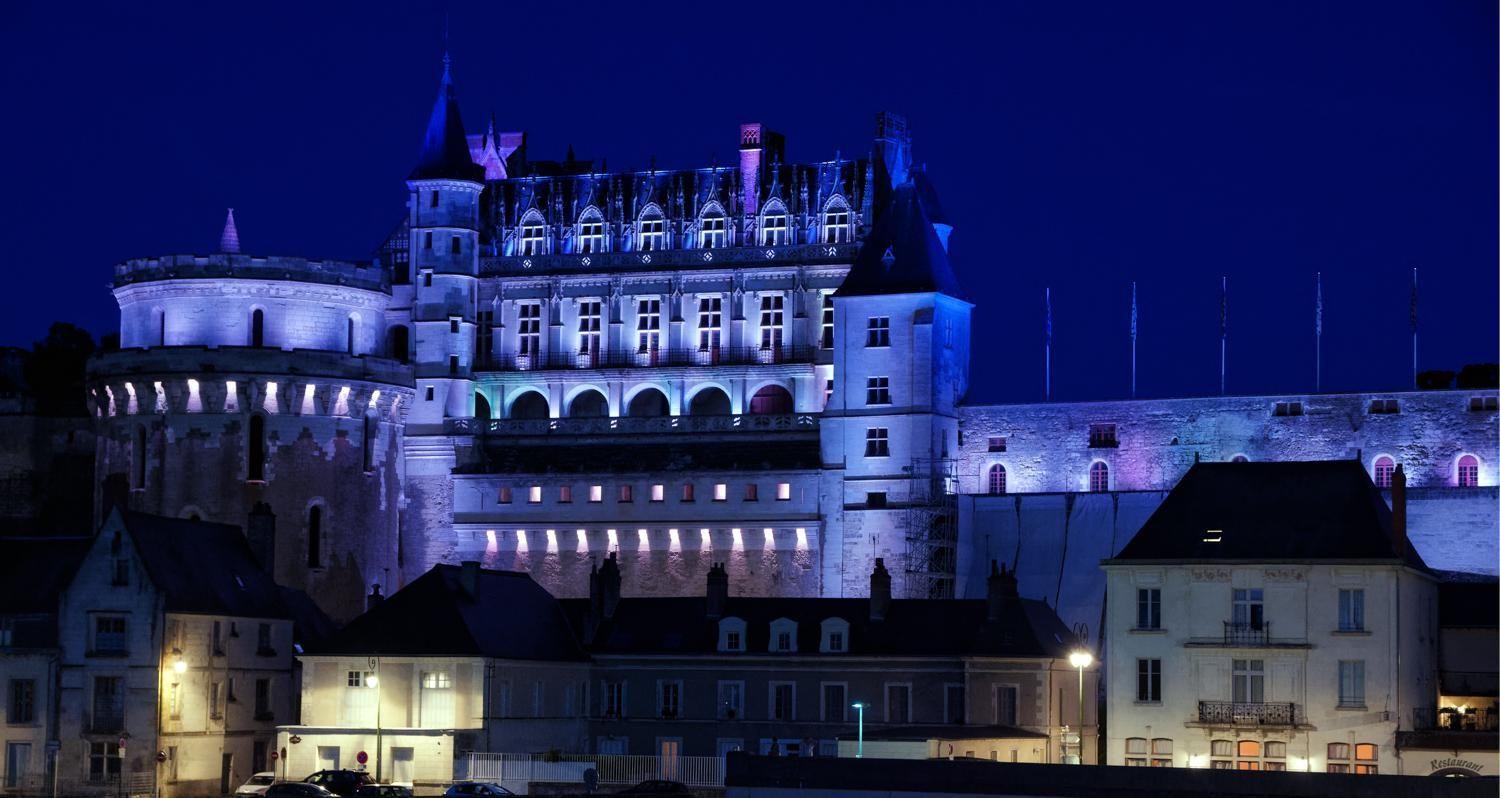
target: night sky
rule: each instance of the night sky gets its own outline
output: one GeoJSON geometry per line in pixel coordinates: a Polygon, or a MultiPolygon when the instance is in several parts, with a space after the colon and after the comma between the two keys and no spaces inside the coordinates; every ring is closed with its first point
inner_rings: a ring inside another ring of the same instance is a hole
{"type": "MultiPolygon", "coordinates": [[[[1324,274],[1324,390],[1395,389],[1410,387],[1409,269],[1420,267],[1422,368],[1497,360],[1497,16],[1494,2],[1299,2],[703,3],[451,3],[450,49],[466,122],[475,132],[493,111],[502,129],[526,129],[533,159],[561,159],[569,146],[616,169],[733,163],[738,124],[758,120],[786,135],[791,160],[866,154],[877,110],[907,114],[917,162],[925,162],[953,224],[957,272],[976,304],[973,401],[1030,401],[1042,397],[1043,288],[1053,287],[1055,399],[1108,399],[1129,393],[1129,283],[1140,285],[1140,395],[1194,395],[1218,392],[1219,277],[1230,281],[1229,392],[1311,391],[1314,272],[1324,274]]],[[[359,2],[78,4],[20,1],[0,15],[0,137],[10,188],[0,200],[7,278],[0,345],[28,345],[61,319],[103,334],[118,325],[107,283],[113,263],[125,257],[214,250],[225,207],[234,206],[246,252],[365,259],[403,215],[404,177],[413,164],[440,73],[444,17],[441,4],[359,2]]]]}

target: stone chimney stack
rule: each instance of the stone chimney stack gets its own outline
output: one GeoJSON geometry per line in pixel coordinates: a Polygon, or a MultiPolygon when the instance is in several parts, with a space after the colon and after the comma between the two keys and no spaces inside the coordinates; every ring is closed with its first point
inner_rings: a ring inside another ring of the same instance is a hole
{"type": "Polygon", "coordinates": [[[883,558],[876,558],[875,565],[870,577],[870,592],[869,603],[870,621],[884,621],[891,603],[891,577],[884,565],[883,558]]]}
{"type": "Polygon", "coordinates": [[[479,561],[467,560],[462,562],[459,578],[459,586],[464,595],[471,600],[477,600],[479,584],[480,565],[479,561]]]}
{"type": "Polygon", "coordinates": [[[990,573],[987,583],[987,621],[998,622],[1003,618],[1007,605],[1019,598],[1017,581],[1013,570],[1009,571],[992,560],[990,573]]]}
{"type": "Polygon", "coordinates": [[[263,570],[275,578],[275,554],[276,518],[267,502],[256,502],[248,515],[246,526],[247,541],[253,555],[263,570]]]}
{"type": "Polygon", "coordinates": [[[729,582],[726,569],[723,563],[714,563],[707,575],[706,616],[713,621],[723,617],[727,604],[729,589],[729,582]]]}
{"type": "Polygon", "coordinates": [[[385,598],[382,593],[381,587],[379,583],[372,584],[371,592],[366,599],[366,612],[376,610],[383,602],[385,598]]]}
{"type": "Polygon", "coordinates": [[[600,568],[598,580],[599,584],[601,617],[606,620],[613,617],[621,596],[621,574],[615,552],[611,552],[600,568]]]}
{"type": "Polygon", "coordinates": [[[1391,478],[1391,501],[1393,546],[1398,556],[1405,556],[1408,550],[1409,543],[1407,533],[1407,508],[1406,485],[1407,481],[1403,466],[1398,463],[1391,478]]]}

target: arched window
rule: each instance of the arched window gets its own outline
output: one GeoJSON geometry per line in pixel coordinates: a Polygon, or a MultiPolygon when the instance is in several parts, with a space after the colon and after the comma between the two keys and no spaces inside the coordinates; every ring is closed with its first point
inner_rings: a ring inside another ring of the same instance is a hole
{"type": "Polygon", "coordinates": [[[265,440],[264,417],[259,414],[252,414],[248,422],[247,461],[247,479],[253,481],[264,481],[265,440]]]}
{"type": "Polygon", "coordinates": [[[158,337],[158,346],[165,346],[166,314],[164,310],[157,310],[158,337]]]}
{"type": "Polygon", "coordinates": [[[308,509],[307,518],[307,568],[321,568],[321,531],[323,510],[321,505],[315,504],[308,509]]]}
{"type": "Polygon", "coordinates": [[[995,464],[989,469],[988,476],[988,493],[994,495],[1001,495],[1007,493],[1006,471],[1002,464],[995,464]]]}
{"type": "Polygon", "coordinates": [[[605,227],[600,213],[597,208],[591,206],[582,213],[578,225],[575,251],[584,254],[604,252],[604,235],[605,227]]]}
{"type": "Polygon", "coordinates": [[[356,322],[355,317],[351,315],[347,318],[346,325],[346,353],[350,355],[355,355],[356,339],[356,322]]]}
{"type": "Polygon", "coordinates": [[[482,393],[476,392],[474,399],[475,403],[474,416],[476,420],[484,421],[491,419],[491,408],[489,402],[482,393]]]}
{"type": "Polygon", "coordinates": [[[1103,462],[1094,462],[1089,469],[1089,490],[1093,492],[1105,492],[1109,490],[1109,467],[1103,462]]]}
{"type": "Polygon", "coordinates": [[[1231,460],[1231,462],[1236,463],[1245,463],[1249,462],[1248,456],[1241,454],[1236,454],[1231,460]]]}
{"type": "Polygon", "coordinates": [[[781,246],[791,243],[789,236],[788,216],[784,205],[778,201],[771,201],[763,210],[760,222],[760,245],[765,246],[781,246]]]}
{"type": "Polygon", "coordinates": [[[660,250],[665,248],[665,227],[663,215],[655,205],[650,205],[642,214],[637,224],[636,247],[637,251],[648,252],[660,250]]]}
{"type": "Polygon", "coordinates": [[[1479,459],[1473,455],[1466,454],[1459,458],[1457,465],[1457,483],[1459,487],[1479,487],[1479,459]]]}
{"type": "Polygon", "coordinates": [[[264,310],[257,308],[252,311],[251,318],[250,345],[253,347],[260,347],[264,346],[264,310]]]}
{"type": "Polygon", "coordinates": [[[1395,465],[1394,460],[1390,457],[1382,455],[1376,458],[1373,464],[1373,478],[1376,486],[1383,489],[1391,487],[1395,465]]]}
{"type": "Polygon", "coordinates": [[[767,385],[758,390],[751,398],[749,409],[750,414],[757,415],[784,415],[793,413],[794,404],[792,396],[785,388],[779,385],[767,385]]]}
{"type": "Polygon", "coordinates": [[[518,255],[527,256],[545,254],[546,225],[542,215],[533,209],[525,215],[519,227],[518,242],[518,255]]]}
{"type": "Polygon", "coordinates": [[[727,219],[721,211],[714,210],[705,212],[699,221],[699,247],[703,249],[721,248],[727,245],[727,219]]]}
{"type": "Polygon", "coordinates": [[[829,202],[823,215],[823,243],[828,244],[845,243],[852,240],[852,232],[851,215],[847,206],[841,198],[836,197],[829,202]]]}
{"type": "Polygon", "coordinates": [[[147,467],[147,455],[148,437],[145,425],[137,426],[135,448],[135,488],[144,489],[147,467]]]}
{"type": "Polygon", "coordinates": [[[550,409],[548,401],[544,395],[536,391],[528,391],[515,399],[511,405],[509,417],[513,419],[527,419],[531,420],[546,419],[550,417],[550,409]]]}

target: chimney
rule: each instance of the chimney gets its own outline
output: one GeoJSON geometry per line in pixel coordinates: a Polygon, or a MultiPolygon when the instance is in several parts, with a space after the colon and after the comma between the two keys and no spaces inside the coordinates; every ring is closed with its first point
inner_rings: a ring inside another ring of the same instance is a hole
{"type": "Polygon", "coordinates": [[[477,600],[479,582],[480,562],[471,560],[461,561],[461,569],[459,577],[459,587],[462,593],[471,600],[477,600]]]}
{"type": "Polygon", "coordinates": [[[1398,463],[1391,478],[1391,500],[1393,548],[1398,556],[1404,557],[1408,551],[1407,520],[1406,476],[1402,465],[1398,463]]]}
{"type": "Polygon", "coordinates": [[[600,610],[602,619],[609,619],[613,617],[620,598],[621,590],[621,576],[616,553],[611,551],[599,571],[598,578],[600,601],[600,610]]]}
{"type": "Polygon", "coordinates": [[[996,623],[1002,619],[1007,605],[1013,600],[1018,598],[1018,587],[1014,571],[1009,571],[992,560],[990,573],[987,583],[987,621],[996,623]]]}
{"type": "Polygon", "coordinates": [[[706,616],[713,621],[723,617],[726,608],[729,588],[729,582],[726,569],[723,563],[714,563],[707,575],[706,616]]]}
{"type": "Polygon", "coordinates": [[[366,600],[366,612],[376,610],[383,602],[385,598],[382,593],[380,583],[374,583],[370,593],[366,600]]]}
{"type": "Polygon", "coordinates": [[[869,609],[871,621],[884,621],[891,603],[891,577],[884,565],[883,558],[876,558],[875,565],[870,577],[870,605],[869,609]]]}
{"type": "Polygon", "coordinates": [[[275,567],[275,542],[276,518],[267,502],[255,502],[248,516],[246,526],[246,538],[252,553],[262,570],[274,577],[275,567]]]}

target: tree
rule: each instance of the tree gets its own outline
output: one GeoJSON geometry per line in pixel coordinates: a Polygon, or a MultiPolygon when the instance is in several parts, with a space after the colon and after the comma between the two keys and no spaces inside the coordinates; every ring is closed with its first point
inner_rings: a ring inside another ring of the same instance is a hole
{"type": "Polygon", "coordinates": [[[87,361],[96,349],[93,338],[87,331],[69,323],[57,322],[50,327],[46,338],[35,343],[23,368],[23,372],[27,386],[36,403],[36,413],[46,416],[86,416],[85,375],[87,361]]]}
{"type": "Polygon", "coordinates": [[[1417,376],[1417,387],[1422,390],[1445,390],[1452,387],[1455,372],[1448,370],[1435,369],[1420,372],[1417,376]]]}
{"type": "Polygon", "coordinates": [[[1500,387],[1500,364],[1490,363],[1482,363],[1478,364],[1468,364],[1462,367],[1457,376],[1457,388],[1462,389],[1492,389],[1500,387]]]}

